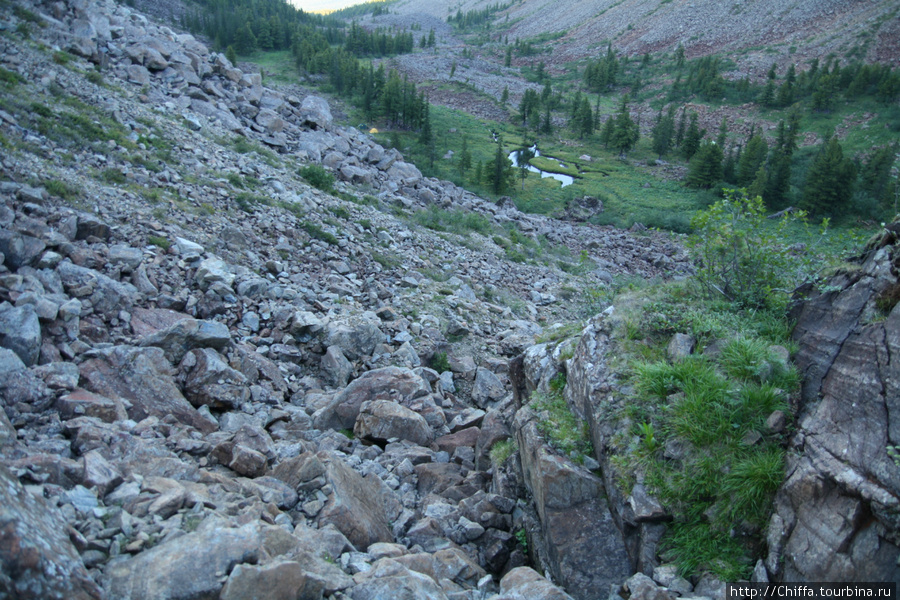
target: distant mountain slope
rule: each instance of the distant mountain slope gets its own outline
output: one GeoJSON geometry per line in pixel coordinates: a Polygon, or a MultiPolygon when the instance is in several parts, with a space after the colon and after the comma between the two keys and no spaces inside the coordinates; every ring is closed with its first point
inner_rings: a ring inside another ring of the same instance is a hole
{"type": "MultiPolygon", "coordinates": [[[[499,13],[494,30],[499,34],[525,39],[547,34],[567,32],[556,44],[555,61],[571,60],[595,55],[607,39],[630,55],[672,50],[682,43],[689,57],[728,51],[740,66],[752,71],[758,66],[767,69],[774,60],[800,62],[816,56],[825,57],[830,53],[851,60],[900,64],[900,4],[894,0],[852,1],[842,0],[735,0],[728,2],[716,0],[574,0],[567,2],[552,0],[520,0],[499,13]]],[[[400,0],[391,5],[391,11],[402,14],[424,13],[445,19],[458,11],[480,10],[499,2],[489,0],[464,1],[448,5],[427,0],[400,0]]]]}

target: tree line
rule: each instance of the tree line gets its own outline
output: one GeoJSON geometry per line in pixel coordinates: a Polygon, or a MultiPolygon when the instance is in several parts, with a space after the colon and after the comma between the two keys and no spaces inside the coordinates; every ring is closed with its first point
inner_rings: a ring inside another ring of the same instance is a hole
{"type": "Polygon", "coordinates": [[[283,0],[201,0],[199,8],[184,13],[181,19],[182,24],[186,29],[210,37],[217,49],[222,50],[232,47],[237,54],[246,55],[258,50],[268,51],[290,49],[298,40],[313,36],[318,40],[324,39],[329,46],[341,46],[348,52],[357,57],[382,57],[412,52],[415,45],[412,33],[381,28],[368,30],[353,22],[348,27],[345,22],[330,16],[315,15],[294,7],[283,0]]]}

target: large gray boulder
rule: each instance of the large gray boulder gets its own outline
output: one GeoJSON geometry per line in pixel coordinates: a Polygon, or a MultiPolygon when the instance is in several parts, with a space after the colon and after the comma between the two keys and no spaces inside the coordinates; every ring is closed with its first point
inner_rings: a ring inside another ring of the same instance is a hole
{"type": "Polygon", "coordinates": [[[7,230],[0,230],[0,252],[5,258],[5,264],[12,270],[16,270],[23,266],[30,265],[39,257],[46,247],[45,243],[39,239],[34,237],[7,230]]]}
{"type": "Polygon", "coordinates": [[[130,310],[140,296],[138,289],[128,283],[116,281],[109,277],[91,269],[79,266],[67,261],[62,261],[56,270],[67,293],[77,298],[89,300],[95,312],[102,315],[115,316],[122,310],[130,310]]]}
{"type": "Polygon", "coordinates": [[[104,572],[103,583],[108,600],[177,600],[218,599],[227,575],[240,563],[255,563],[259,560],[261,541],[257,523],[251,523],[239,528],[227,528],[215,526],[170,540],[130,558],[110,563],[104,572]]]}
{"type": "Polygon", "coordinates": [[[306,124],[316,129],[330,130],[333,125],[333,117],[328,102],[320,97],[311,95],[304,98],[300,108],[301,121],[306,124]]]}
{"type": "Polygon", "coordinates": [[[130,346],[117,346],[97,352],[98,356],[85,361],[79,367],[84,387],[90,391],[109,398],[127,400],[130,405],[127,410],[129,417],[137,421],[150,416],[164,417],[171,415],[181,422],[190,425],[203,432],[216,430],[216,425],[196,411],[181,393],[174,379],[175,371],[160,348],[141,348],[130,346]]]}
{"type": "Polygon", "coordinates": [[[0,305],[0,347],[14,351],[26,366],[32,366],[36,364],[39,358],[42,338],[39,318],[33,305],[26,304],[16,308],[10,307],[7,303],[5,311],[0,305]]]}
{"type": "Polygon", "coordinates": [[[48,408],[52,397],[48,388],[44,381],[37,377],[33,371],[27,367],[15,352],[0,346],[0,400],[4,400],[8,411],[14,404],[21,403],[30,405],[32,411],[40,411],[48,408]]]}
{"type": "Polygon", "coordinates": [[[264,565],[239,564],[232,571],[220,595],[218,600],[320,600],[326,583],[320,578],[307,572],[302,564],[292,560],[280,559],[264,565]]]}
{"type": "Polygon", "coordinates": [[[573,598],[529,567],[517,567],[505,574],[500,582],[500,595],[491,600],[569,600],[573,598]]]}
{"type": "Polygon", "coordinates": [[[362,405],[365,401],[386,400],[402,403],[431,393],[430,384],[410,369],[395,367],[387,367],[367,372],[352,382],[326,405],[313,414],[314,427],[321,429],[350,429],[354,427],[362,405]]]}
{"type": "Polygon", "coordinates": [[[229,330],[225,324],[214,321],[187,318],[141,339],[139,345],[143,347],[158,347],[163,350],[167,359],[174,364],[178,364],[187,352],[196,348],[209,348],[220,350],[231,344],[231,338],[229,330]]]}
{"type": "Polygon", "coordinates": [[[182,359],[179,369],[184,379],[184,395],[196,408],[204,405],[217,409],[240,409],[241,405],[250,399],[250,388],[248,379],[240,372],[230,367],[215,350],[205,348],[192,350],[182,359]]]}
{"type": "Polygon", "coordinates": [[[377,542],[393,542],[390,526],[398,511],[398,507],[391,503],[380,479],[375,475],[363,477],[335,455],[320,451],[317,457],[326,470],[325,476],[333,491],[324,506],[317,516],[317,521],[320,527],[330,523],[346,536],[349,541],[358,549],[364,549],[377,542]]]}
{"type": "Polygon", "coordinates": [[[361,439],[379,443],[384,443],[394,438],[410,441],[421,446],[428,446],[433,439],[433,433],[424,417],[413,411],[397,403],[385,400],[376,400],[361,404],[360,412],[354,427],[354,434],[361,439]]]}
{"type": "Polygon", "coordinates": [[[385,340],[384,334],[379,327],[377,322],[366,320],[356,320],[348,322],[335,322],[328,324],[325,330],[325,342],[327,346],[338,346],[346,358],[352,361],[365,356],[371,356],[377,345],[385,340]]]}
{"type": "Polygon", "coordinates": [[[99,589],[88,574],[78,553],[69,538],[69,526],[61,514],[41,497],[27,491],[5,467],[0,464],[0,557],[0,597],[23,600],[98,600],[101,596],[99,589]]]}

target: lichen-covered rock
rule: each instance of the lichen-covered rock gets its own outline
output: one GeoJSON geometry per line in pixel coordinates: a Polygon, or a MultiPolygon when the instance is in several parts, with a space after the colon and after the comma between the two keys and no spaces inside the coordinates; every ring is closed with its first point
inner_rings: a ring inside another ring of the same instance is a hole
{"type": "Polygon", "coordinates": [[[577,598],[586,600],[593,597],[593,590],[607,590],[611,584],[619,582],[630,574],[630,562],[626,551],[624,538],[613,519],[604,490],[603,482],[589,471],[554,453],[544,444],[536,424],[537,416],[527,405],[517,412],[513,425],[517,440],[525,483],[534,498],[534,504],[540,520],[544,544],[539,544],[535,549],[540,561],[553,575],[554,580],[559,582],[577,598]]]}
{"type": "Polygon", "coordinates": [[[62,516],[42,498],[28,492],[4,466],[0,466],[0,573],[0,597],[24,600],[100,600],[100,591],[86,571],[81,559],[68,536],[68,525],[62,516]]]}

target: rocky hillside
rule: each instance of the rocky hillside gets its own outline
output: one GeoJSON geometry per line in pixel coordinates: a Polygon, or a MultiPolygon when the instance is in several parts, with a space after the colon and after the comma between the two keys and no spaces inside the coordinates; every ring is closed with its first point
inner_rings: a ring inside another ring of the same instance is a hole
{"type": "MultiPolygon", "coordinates": [[[[3,4],[0,8],[0,146],[0,394],[1,596],[21,598],[387,598],[567,598],[566,593],[530,567],[547,572],[579,599],[604,595],[635,572],[592,473],[544,447],[526,426],[517,427],[508,360],[580,315],[579,297],[621,275],[648,277],[689,272],[684,250],[667,236],[651,232],[631,233],[522,214],[509,203],[493,205],[446,182],[425,178],[395,150],[385,149],[357,130],[336,125],[327,101],[295,89],[273,89],[194,39],[109,0],[3,4]],[[586,517],[596,516],[613,552],[605,561],[585,560],[590,538],[540,534],[576,504],[586,517]],[[491,459],[493,445],[516,435],[526,454],[491,459]],[[542,493],[558,479],[581,494],[542,493]],[[542,537],[540,554],[526,546],[542,537]],[[327,191],[309,186],[301,172],[327,191]]],[[[657,588],[641,574],[622,591],[657,588]]]]}
{"type": "MultiPolygon", "coordinates": [[[[510,3],[494,17],[492,35],[524,40],[551,36],[555,38],[553,54],[544,59],[561,67],[565,62],[589,57],[596,58],[608,41],[630,56],[672,51],[682,43],[689,58],[715,53],[726,53],[749,75],[763,77],[773,61],[802,63],[811,58],[833,54],[842,56],[853,50],[856,58],[895,65],[900,55],[900,22],[897,18],[897,4],[888,0],[857,2],[802,0],[784,3],[773,0],[726,3],[707,0],[676,2],[669,0],[580,0],[561,4],[547,0],[526,0],[510,3]]],[[[433,20],[446,21],[448,15],[506,4],[489,0],[470,0],[456,3],[451,7],[422,0],[399,0],[391,5],[391,11],[409,18],[421,18],[424,28],[433,20]]]]}

